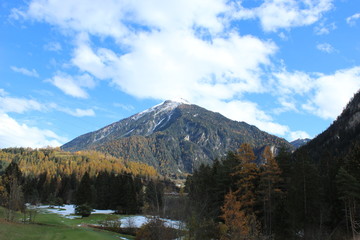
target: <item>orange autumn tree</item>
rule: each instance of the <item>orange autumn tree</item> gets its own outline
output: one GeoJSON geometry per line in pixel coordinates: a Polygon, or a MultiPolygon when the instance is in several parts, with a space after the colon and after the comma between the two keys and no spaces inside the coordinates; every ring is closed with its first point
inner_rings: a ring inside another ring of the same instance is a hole
{"type": "Polygon", "coordinates": [[[251,239],[257,236],[259,232],[259,226],[256,215],[257,193],[257,187],[259,180],[259,169],[254,161],[256,158],[251,146],[245,143],[241,145],[236,154],[240,164],[237,166],[233,175],[239,179],[236,184],[237,188],[232,194],[231,192],[226,195],[224,204],[222,208],[223,216],[222,216],[228,229],[227,234],[229,236],[233,236],[232,232],[238,232],[243,234],[238,238],[228,238],[229,239],[251,239]],[[237,221],[231,221],[231,218],[239,219],[240,223],[234,223],[237,221]]]}
{"type": "Polygon", "coordinates": [[[250,230],[248,225],[248,221],[247,217],[242,209],[242,205],[240,201],[239,202],[236,195],[234,192],[230,191],[225,197],[224,205],[221,208],[222,213],[221,218],[224,220],[226,228],[225,231],[221,237],[221,240],[244,240],[248,237],[250,230]]]}

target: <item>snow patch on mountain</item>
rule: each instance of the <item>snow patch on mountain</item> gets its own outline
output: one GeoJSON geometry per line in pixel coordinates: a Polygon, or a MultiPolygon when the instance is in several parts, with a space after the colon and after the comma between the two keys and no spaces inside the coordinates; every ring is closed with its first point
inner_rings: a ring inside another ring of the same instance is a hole
{"type": "Polygon", "coordinates": [[[151,113],[155,114],[153,115],[155,116],[163,112],[168,112],[172,111],[181,105],[186,104],[190,105],[191,104],[187,101],[183,99],[177,99],[175,100],[167,100],[161,103],[150,108],[132,116],[131,119],[133,120],[137,120],[144,116],[145,115],[151,113]]]}

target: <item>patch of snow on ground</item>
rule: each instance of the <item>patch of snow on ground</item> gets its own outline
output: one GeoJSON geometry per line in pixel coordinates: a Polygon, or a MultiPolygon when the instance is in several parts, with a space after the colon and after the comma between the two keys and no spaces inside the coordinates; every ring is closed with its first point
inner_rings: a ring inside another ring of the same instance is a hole
{"type": "Polygon", "coordinates": [[[93,214],[112,214],[115,212],[112,210],[100,210],[94,209],[92,213],[93,214]]]}
{"type": "Polygon", "coordinates": [[[47,211],[47,212],[54,213],[64,216],[70,215],[75,213],[75,206],[73,205],[54,206],[47,205],[42,205],[38,206],[38,209],[43,209],[47,211]]]}
{"type": "MultiPolygon", "coordinates": [[[[48,212],[58,214],[70,219],[79,218],[82,216],[76,216],[72,215],[75,214],[75,205],[71,205],[55,206],[45,205],[41,205],[36,208],[38,209],[42,209],[48,212]]],[[[112,214],[115,212],[112,210],[100,210],[94,209],[92,213],[93,214],[112,214]]]]}
{"type": "MultiPolygon", "coordinates": [[[[132,227],[139,228],[151,220],[151,217],[143,216],[130,216],[132,217],[127,217],[120,219],[121,223],[121,227],[132,227]]],[[[183,227],[183,223],[180,221],[173,220],[161,218],[159,219],[165,222],[164,223],[166,227],[170,227],[176,229],[180,229],[183,227]]]]}

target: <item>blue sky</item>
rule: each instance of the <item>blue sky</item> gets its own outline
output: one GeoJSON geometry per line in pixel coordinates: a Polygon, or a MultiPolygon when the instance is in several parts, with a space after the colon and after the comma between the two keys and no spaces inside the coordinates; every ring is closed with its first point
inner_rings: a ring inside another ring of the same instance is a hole
{"type": "Polygon", "coordinates": [[[36,147],[59,146],[82,134],[92,131],[146,109],[168,99],[184,98],[190,102],[220,113],[234,120],[244,121],[272,134],[291,140],[298,138],[313,137],[325,130],[337,117],[360,86],[360,2],[353,0],[255,0],[232,1],[212,0],[186,0],[178,1],[150,0],[146,1],[128,0],[4,0],[0,5],[0,148],[20,146],[36,147]]]}

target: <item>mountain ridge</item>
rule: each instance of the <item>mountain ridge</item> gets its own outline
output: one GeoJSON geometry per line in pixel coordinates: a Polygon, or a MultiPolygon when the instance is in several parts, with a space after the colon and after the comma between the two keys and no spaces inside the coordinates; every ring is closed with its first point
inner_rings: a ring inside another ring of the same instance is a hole
{"type": "Polygon", "coordinates": [[[358,91],[352,98],[342,112],[332,124],[328,128],[306,144],[298,149],[297,152],[305,151],[309,153],[315,159],[319,159],[326,155],[339,156],[343,154],[346,154],[353,145],[360,142],[360,91],[358,91]]]}
{"type": "Polygon", "coordinates": [[[266,145],[279,147],[284,145],[290,148],[292,147],[287,141],[260,130],[256,127],[243,122],[232,121],[219,113],[212,112],[196,105],[183,101],[176,101],[168,100],[163,103],[106,126],[98,130],[80,136],[60,147],[67,151],[79,151],[85,149],[97,150],[103,152],[132,161],[144,162],[158,169],[162,174],[192,173],[201,163],[210,164],[217,158],[221,158],[229,151],[235,151],[242,143],[246,142],[259,149],[266,145]]]}

